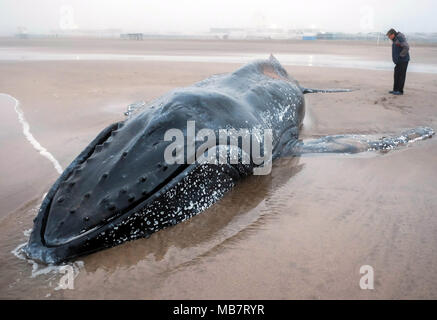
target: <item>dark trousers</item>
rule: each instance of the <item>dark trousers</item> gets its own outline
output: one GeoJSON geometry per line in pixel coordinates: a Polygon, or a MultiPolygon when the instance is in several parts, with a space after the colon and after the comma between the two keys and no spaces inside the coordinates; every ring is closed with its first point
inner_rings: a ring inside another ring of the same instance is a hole
{"type": "Polygon", "coordinates": [[[394,71],[394,84],[393,91],[398,91],[403,93],[404,86],[406,78],[407,66],[408,68],[408,62],[401,62],[397,64],[396,65],[394,71]]]}

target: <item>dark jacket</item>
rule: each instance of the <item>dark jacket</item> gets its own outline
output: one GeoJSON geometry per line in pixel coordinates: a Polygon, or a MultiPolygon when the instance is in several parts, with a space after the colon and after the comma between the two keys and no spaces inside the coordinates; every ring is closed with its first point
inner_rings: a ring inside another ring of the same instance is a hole
{"type": "Polygon", "coordinates": [[[404,34],[400,32],[398,32],[393,40],[392,47],[392,58],[394,63],[397,64],[402,62],[406,62],[410,61],[409,48],[409,47],[408,43],[404,34]]]}

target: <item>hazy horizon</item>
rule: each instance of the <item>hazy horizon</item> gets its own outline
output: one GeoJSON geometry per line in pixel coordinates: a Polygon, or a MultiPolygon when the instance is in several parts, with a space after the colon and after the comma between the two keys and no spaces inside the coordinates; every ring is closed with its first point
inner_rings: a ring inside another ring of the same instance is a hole
{"type": "Polygon", "coordinates": [[[433,17],[437,10],[437,2],[429,0],[405,1],[387,0],[383,2],[375,0],[359,1],[336,0],[326,1],[311,0],[301,1],[283,1],[273,0],[269,1],[247,0],[236,1],[224,0],[219,1],[169,0],[155,1],[127,0],[123,1],[111,0],[95,0],[91,2],[75,0],[41,0],[37,2],[26,0],[17,1],[9,0],[0,0],[0,35],[5,36],[24,31],[31,33],[49,33],[73,30],[95,30],[118,29],[125,32],[164,33],[201,33],[208,32],[210,28],[270,28],[293,29],[313,28],[325,31],[338,32],[385,32],[390,26],[406,32],[437,32],[437,20],[433,17]]]}

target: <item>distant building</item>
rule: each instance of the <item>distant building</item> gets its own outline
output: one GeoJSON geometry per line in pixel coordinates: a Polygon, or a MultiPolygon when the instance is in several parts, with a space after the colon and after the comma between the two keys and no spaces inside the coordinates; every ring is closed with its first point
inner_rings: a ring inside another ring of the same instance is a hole
{"type": "Polygon", "coordinates": [[[317,36],[315,35],[303,35],[302,38],[302,40],[317,40],[317,36]]]}
{"type": "Polygon", "coordinates": [[[21,27],[17,27],[18,31],[17,35],[16,33],[15,36],[16,37],[22,39],[26,39],[28,38],[28,34],[27,29],[26,27],[19,26],[21,27]]]}
{"type": "Polygon", "coordinates": [[[129,33],[127,34],[120,34],[120,38],[122,39],[133,40],[143,40],[143,33],[129,33]]]}
{"type": "Polygon", "coordinates": [[[14,35],[16,36],[14,37],[21,39],[28,39],[29,37],[30,36],[26,33],[19,33],[14,35]]]}
{"type": "Polygon", "coordinates": [[[318,33],[317,35],[317,39],[322,40],[334,40],[336,38],[334,33],[318,33]]]}

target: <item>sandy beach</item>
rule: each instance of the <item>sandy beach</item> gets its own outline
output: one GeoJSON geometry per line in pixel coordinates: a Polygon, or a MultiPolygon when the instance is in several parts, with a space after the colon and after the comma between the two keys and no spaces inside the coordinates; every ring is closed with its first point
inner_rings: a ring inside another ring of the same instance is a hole
{"type": "Polygon", "coordinates": [[[137,240],[81,258],[74,290],[55,290],[62,274],[40,265],[32,273],[32,263],[10,253],[26,240],[43,196],[59,175],[53,163],[39,153],[26,137],[16,109],[17,102],[33,137],[65,168],[102,129],[112,122],[123,120],[127,105],[136,101],[150,101],[174,88],[186,86],[215,74],[232,72],[243,64],[229,60],[208,61],[207,56],[293,55],[325,57],[336,56],[323,66],[290,62],[284,67],[302,86],[312,88],[351,88],[351,93],[306,95],[307,111],[301,138],[314,138],[334,134],[388,135],[419,126],[428,126],[437,131],[437,73],[421,71],[437,67],[437,46],[411,44],[411,69],[416,63],[420,68],[408,73],[404,97],[388,95],[392,85],[393,71],[384,67],[391,62],[391,49],[388,43],[348,42],[158,40],[131,41],[94,39],[47,39],[25,40],[0,38],[0,142],[2,153],[0,168],[0,299],[103,299],[437,299],[437,138],[421,141],[387,153],[372,152],[356,155],[336,155],[282,159],[275,162],[270,176],[249,177],[208,210],[188,221],[154,234],[148,239],[137,240]],[[361,290],[359,268],[364,265],[373,266],[375,274],[375,290],[361,290]],[[115,59],[112,55],[139,55],[196,57],[200,59],[172,59],[115,59]],[[368,61],[356,68],[335,65],[337,61],[368,61]],[[371,68],[373,61],[381,62],[381,71],[371,68]],[[66,54],[80,58],[49,58],[66,54]],[[26,59],[17,58],[17,52],[26,53],[26,59]],[[46,57],[33,61],[32,56],[46,57]]]}

